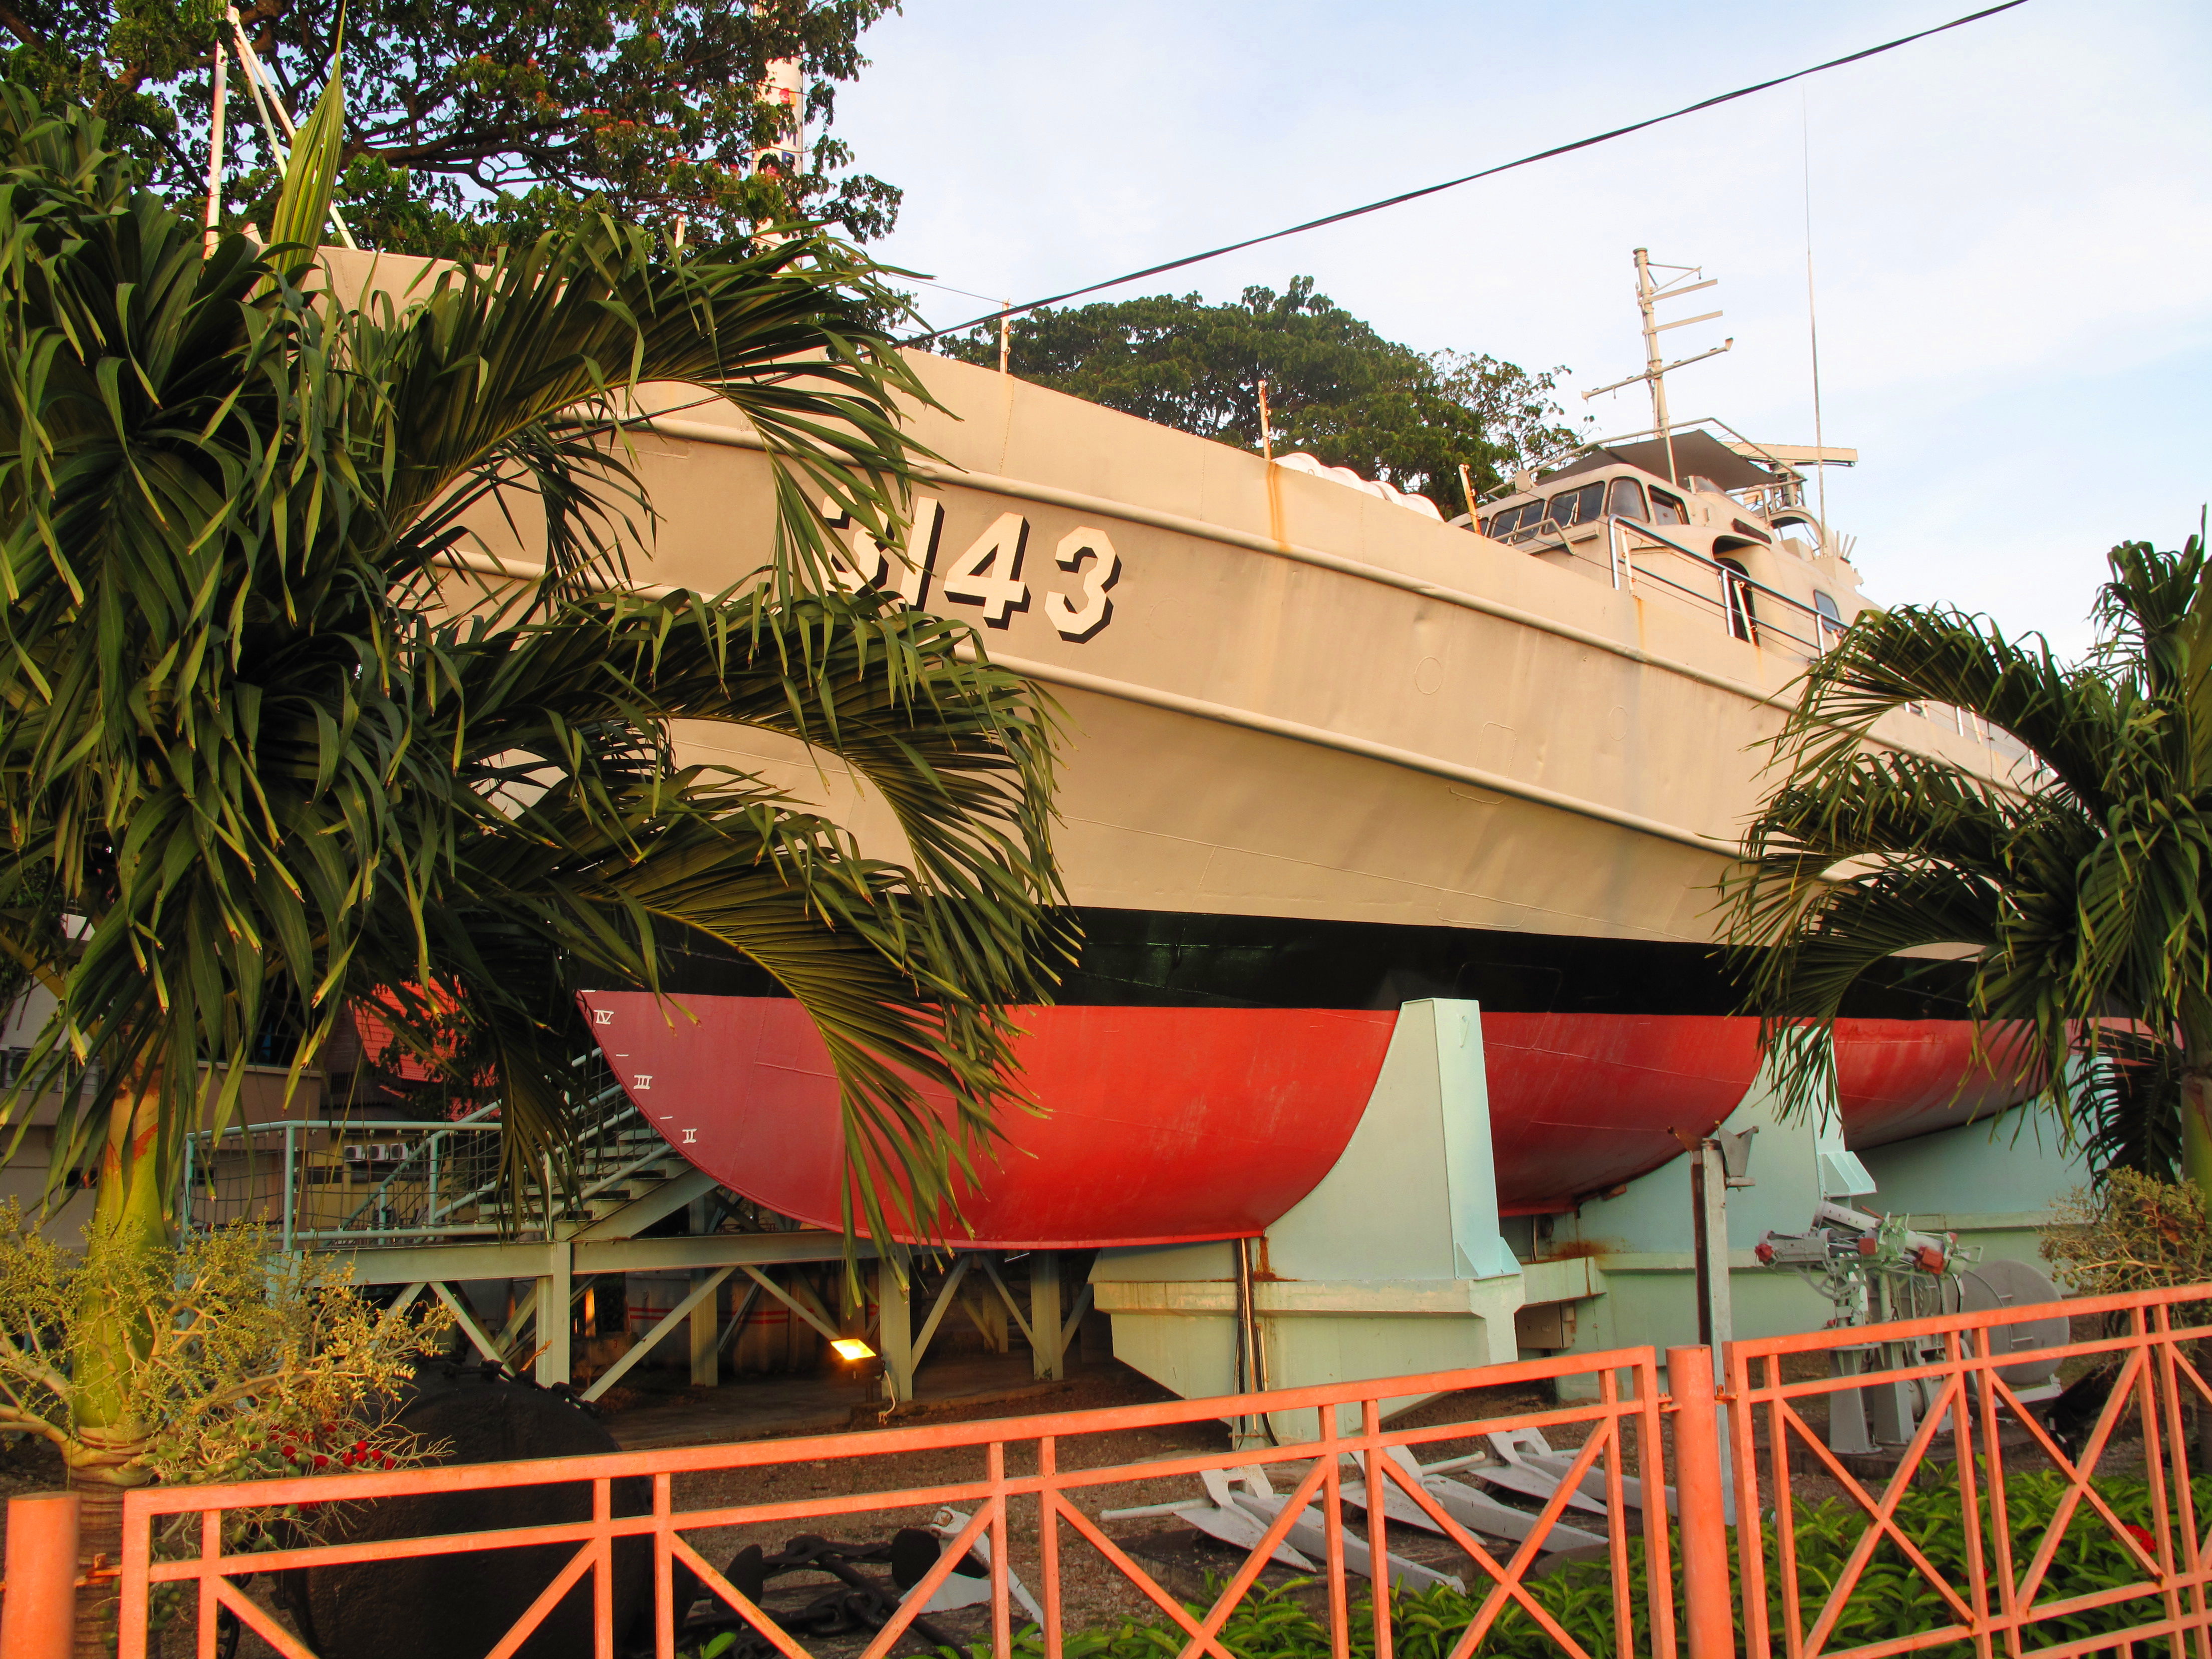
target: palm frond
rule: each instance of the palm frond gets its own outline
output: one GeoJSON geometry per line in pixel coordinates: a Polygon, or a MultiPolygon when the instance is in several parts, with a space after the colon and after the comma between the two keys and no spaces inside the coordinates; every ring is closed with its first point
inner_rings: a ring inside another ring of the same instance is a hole
{"type": "Polygon", "coordinates": [[[890,540],[912,477],[901,410],[928,400],[884,327],[897,306],[864,258],[817,234],[739,258],[659,259],[646,232],[604,221],[356,308],[314,296],[240,237],[216,241],[136,186],[88,117],[55,118],[0,87],[0,500],[7,508],[0,629],[0,949],[56,984],[62,1008],[0,1106],[13,1113],[64,1088],[57,1172],[99,1136],[118,1098],[157,1097],[161,1190],[185,1132],[231,1109],[254,1041],[279,1019],[295,1028],[295,1080],[350,997],[386,995],[417,1033],[455,1019],[501,1075],[514,1171],[557,1149],[578,984],[656,985],[672,941],[711,938],[754,957],[805,1001],[839,1060],[857,1165],[907,1171],[909,1189],[866,1200],[935,1218],[951,1177],[1011,1099],[1008,1003],[1048,996],[1065,940],[1049,837],[1051,714],[1017,679],[963,656],[977,643],[963,629],[829,592],[824,498],[890,540]],[[753,590],[655,604],[601,594],[653,522],[623,425],[673,385],[732,409],[760,434],[776,473],[780,524],[753,590]],[[672,723],[702,718],[758,725],[843,756],[891,801],[911,853],[903,863],[863,857],[835,825],[744,776],[678,765],[672,723]],[[444,556],[502,503],[546,537],[551,576],[519,605],[459,619],[448,611],[444,556]],[[949,1125],[921,1103],[924,1085],[960,1103],[949,1125]]]}
{"type": "MultiPolygon", "coordinates": [[[[2103,643],[2083,664],[2061,665],[2039,638],[2015,643],[1983,617],[1915,607],[1866,614],[1804,678],[1802,699],[1774,748],[1779,781],[1745,836],[1745,864],[1726,883],[1729,936],[1749,1010],[1759,1012],[1786,1101],[1816,1104],[1827,1084],[1815,1034],[1833,1020],[1853,987],[1880,965],[1936,945],[1969,947],[1970,1007],[1984,1059],[2002,1052],[2016,1084],[2044,1091],[2068,1133],[2082,1127],[2093,1148],[2126,1146],[2153,1158],[2164,1133],[2146,1120],[2158,1066],[2135,1046],[2183,1041],[2185,1071],[2212,1067],[2212,943],[2205,894],[2212,875],[2212,773],[2199,757],[2212,739],[2212,610],[2202,550],[2195,539],[2179,555],[2126,543],[2111,554],[2113,577],[2098,600],[2103,643]],[[1980,715],[2026,744],[2035,764],[2005,781],[1939,760],[1875,750],[1874,724],[1895,707],[1919,702],[1947,702],[1980,715]]],[[[2212,1176],[2210,1146],[2198,1176],[2212,1176]]]]}

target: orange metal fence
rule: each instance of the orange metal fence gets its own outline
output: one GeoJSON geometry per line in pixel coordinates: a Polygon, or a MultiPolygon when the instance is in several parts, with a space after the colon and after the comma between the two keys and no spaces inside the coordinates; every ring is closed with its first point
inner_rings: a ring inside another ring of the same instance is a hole
{"type": "MultiPolygon", "coordinates": [[[[197,1651],[212,1659],[222,1607],[294,1659],[314,1656],[239,1579],[283,1570],[540,1547],[565,1560],[487,1657],[507,1659],[568,1596],[589,1604],[596,1654],[678,1652],[678,1564],[786,1659],[809,1659],[808,1650],[710,1562],[704,1532],[960,1507],[941,1556],[866,1650],[874,1659],[913,1644],[915,1613],[977,1546],[988,1553],[988,1645],[1003,1659],[1017,1648],[1018,1577],[1036,1587],[1034,1648],[1060,1659],[1070,1590],[1118,1583],[1183,1637],[1182,1655],[1232,1659],[1224,1630],[1279,1547],[1295,1537],[1313,1559],[1316,1613],[1335,1659],[1358,1649],[1392,1659],[1397,1610],[1354,1582],[1360,1567],[1403,1578],[1393,1554],[1419,1526],[1465,1577],[1449,1659],[1498,1650],[1677,1656],[1678,1623],[1688,1658],[1870,1659],[1929,1648],[2057,1659],[2145,1642],[2212,1659],[2212,1540],[2201,1535],[2211,1492],[2191,1487],[2186,1422],[2212,1395],[2186,1345],[2208,1335],[2205,1286],[1731,1344],[1717,1391],[1707,1349],[1669,1350],[1670,1399],[1650,1348],[1266,1395],[648,1453],[132,1492],[126,1500],[120,1656],[142,1659],[160,1586],[197,1587],[197,1651]],[[556,1524],[225,1553],[226,1515],[407,1494],[517,1492],[565,1481],[589,1490],[590,1516],[556,1524]],[[1274,1493],[1226,1583],[1188,1607],[1139,1557],[1139,1539],[1098,1518],[1103,1489],[1166,1478],[1189,1489],[1256,1467],[1250,1490],[1274,1493]],[[1457,1519],[1433,1461],[1480,1435],[1532,1431],[1555,1437],[1557,1490],[1521,1511],[1528,1535],[1516,1547],[1457,1519]],[[1870,1343],[1911,1340],[1925,1359],[1880,1378],[1917,1391],[1917,1429],[1892,1473],[1870,1478],[1828,1450],[1814,1407],[1869,1384],[1867,1376],[1808,1375],[1870,1343]],[[1563,1519],[1604,1528],[1590,1568],[1610,1584],[1602,1630],[1565,1628],[1537,1581],[1545,1543],[1563,1519]],[[2037,1354],[2087,1358],[2112,1372],[2103,1403],[2054,1433],[2006,1378],[2037,1354]],[[624,1646],[614,1619],[618,1545],[651,1553],[652,1608],[624,1646]],[[844,1492],[800,1497],[713,1492],[717,1476],[755,1481],[805,1465],[843,1471],[844,1492]],[[1099,1436],[1180,1430],[1217,1448],[1126,1461],[1099,1436]],[[2103,1334],[2027,1352],[2012,1341],[2037,1311],[2100,1322],[2103,1334]],[[1212,1425],[1263,1415],[1296,1426],[1293,1443],[1227,1450],[1212,1425]],[[967,1462],[953,1477],[902,1486],[901,1459],[950,1454],[967,1462]],[[1462,1390],[1551,1389],[1565,1381],[1593,1397],[1564,1405],[1462,1390]],[[1419,1426],[1382,1427],[1383,1411],[1428,1395],[1462,1396],[1407,1417],[1419,1426]],[[155,1549],[181,1516],[198,1549],[155,1549]],[[2122,1567],[2085,1590],[2081,1574],[2100,1559],[2122,1567]],[[619,1500],[616,1483],[642,1480],[650,1502],[619,1500]]],[[[37,1595],[16,1568],[35,1558],[30,1510],[12,1510],[0,1659],[35,1652],[37,1595]]]]}
{"type": "Polygon", "coordinates": [[[1675,1653],[1668,1572],[1653,1575],[1662,1592],[1643,1608],[1630,1606],[1630,1538],[1663,1564],[1670,1549],[1663,1508],[1639,1515],[1625,1493],[1663,1486],[1656,1357],[1647,1349],[1248,1396],[686,1449],[131,1492],[126,1502],[120,1659],[143,1659],[153,1587],[178,1583],[198,1585],[198,1653],[212,1659],[218,1607],[228,1607],[282,1654],[310,1659],[310,1650],[234,1581],[240,1576],[322,1565],[549,1544],[571,1547],[571,1558],[489,1656],[507,1659],[572,1589],[590,1580],[599,1659],[613,1659],[614,1546],[623,1538],[649,1538],[653,1553],[652,1649],[663,1659],[676,1653],[675,1565],[688,1565],[708,1594],[737,1610],[787,1659],[808,1659],[807,1650],[766,1616],[686,1538],[702,1530],[957,1506],[972,1511],[930,1571],[866,1650],[866,1659],[891,1652],[925,1601],[980,1540],[988,1546],[991,1647],[1007,1655],[1015,1630],[1010,1572],[1036,1583],[1043,1653],[1059,1659],[1068,1574],[1078,1566],[1121,1577],[1187,1635],[1186,1651],[1231,1659],[1220,1630],[1294,1528],[1317,1534],[1334,1654],[1345,1659],[1355,1620],[1370,1621],[1375,1659],[1391,1659],[1390,1597],[1353,1606],[1347,1559],[1390,1559],[1393,1505],[1373,1504],[1364,1522],[1346,1523],[1341,1489],[1355,1477],[1370,1492],[1399,1493],[1475,1564],[1469,1649],[1509,1607],[1521,1607],[1565,1653],[1594,1659],[1524,1588],[1542,1543],[1585,1476],[1595,1474],[1603,1498],[1620,1629],[1648,1617],[1655,1655],[1675,1653]],[[1091,1489],[1168,1477],[1188,1483],[1195,1505],[1203,1472],[1271,1471],[1288,1496],[1208,1610],[1196,1616],[1087,1510],[1091,1489]],[[223,1514],[321,1501],[542,1486],[565,1481],[590,1482],[592,1517],[568,1524],[225,1554],[223,1514]],[[1533,1429],[1581,1439],[1565,1482],[1534,1517],[1528,1540],[1511,1550],[1462,1527],[1389,1451],[1413,1453],[1482,1433],[1533,1429]],[[952,1450],[981,1455],[980,1478],[778,1501],[679,1507],[677,1481],[689,1476],[952,1450]],[[1304,1414],[1315,1431],[1295,1443],[1101,1465],[1085,1457],[1085,1442],[1117,1431],[1161,1429],[1257,1414],[1304,1414]],[[1386,1430],[1378,1422],[1384,1401],[1555,1381],[1583,1377],[1596,1394],[1589,1401],[1386,1430]],[[172,1516],[199,1516],[200,1553],[179,1560],[153,1559],[155,1528],[172,1516]],[[651,1481],[650,1512],[617,1516],[613,1483],[634,1476],[651,1481]],[[1024,1508],[1036,1524],[1033,1559],[1016,1556],[1009,1527],[1024,1508]]]}
{"type": "Polygon", "coordinates": [[[2212,1390],[2186,1347],[2212,1334],[2212,1287],[2200,1285],[1732,1343],[1727,1352],[1736,1514],[1762,1517],[1762,1526],[1738,1528],[1743,1650],[1761,1659],[1866,1659],[1971,1642],[1977,1655],[2032,1653],[2043,1659],[2094,1652],[2185,1651],[2204,1658],[2212,1650],[2205,1587],[2212,1571],[2212,1539],[2202,1534],[2211,1489],[2196,1486],[2187,1419],[2212,1406],[2212,1390]],[[1879,1370],[1880,1387],[1906,1389],[1918,1425],[1892,1471],[1866,1479],[1832,1451],[1806,1411],[1865,1389],[1867,1375],[1787,1378],[1787,1361],[1869,1344],[1900,1343],[1926,1351],[1926,1362],[1879,1370]],[[2110,1390],[2090,1395],[2057,1431],[2021,1400],[2017,1376],[2044,1373],[2050,1360],[2084,1357],[2109,1372],[2110,1390]],[[1826,1500],[1857,1532],[1833,1577],[1803,1571],[1808,1475],[1837,1489],[1826,1500]],[[2101,1323],[2105,1334],[2055,1343],[2019,1336],[2039,1315],[2101,1323]],[[1913,1599],[1929,1610],[1918,1631],[1884,1628],[1913,1599]],[[1899,1518],[1917,1494],[1923,1516],[1917,1526],[1899,1518]],[[2054,1584],[2062,1562],[2077,1582],[2054,1584]]]}

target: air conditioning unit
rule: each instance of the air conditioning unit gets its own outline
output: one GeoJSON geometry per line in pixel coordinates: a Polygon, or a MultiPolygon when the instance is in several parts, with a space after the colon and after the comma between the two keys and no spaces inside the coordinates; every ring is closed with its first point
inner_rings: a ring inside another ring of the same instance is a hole
{"type": "Polygon", "coordinates": [[[349,1164],[366,1164],[370,1160],[371,1148],[363,1145],[348,1144],[343,1149],[343,1162],[349,1164]]]}
{"type": "Polygon", "coordinates": [[[399,1161],[404,1149],[396,1145],[379,1143],[370,1146],[371,1161],[376,1163],[391,1163],[399,1161]]]}

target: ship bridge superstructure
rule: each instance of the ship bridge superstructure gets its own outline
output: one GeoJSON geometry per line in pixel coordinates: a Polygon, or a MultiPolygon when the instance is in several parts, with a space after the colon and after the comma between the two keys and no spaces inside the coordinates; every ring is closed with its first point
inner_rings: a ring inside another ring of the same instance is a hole
{"type": "Polygon", "coordinates": [[[1555,469],[1516,477],[1514,488],[1453,522],[1561,568],[1638,593],[1640,599],[1717,617],[1740,639],[1817,655],[1826,649],[1864,606],[1846,538],[1833,538],[1806,499],[1804,465],[1856,463],[1856,450],[1759,445],[1716,422],[1703,422],[1692,428],[1592,443],[1555,469]]]}

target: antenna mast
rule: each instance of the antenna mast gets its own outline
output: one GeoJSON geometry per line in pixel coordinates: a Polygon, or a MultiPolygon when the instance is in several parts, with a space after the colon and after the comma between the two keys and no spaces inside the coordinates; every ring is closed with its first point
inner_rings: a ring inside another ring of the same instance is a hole
{"type": "MultiPolygon", "coordinates": [[[[1809,118],[1801,103],[1801,131],[1802,147],[1808,336],[1816,448],[1825,453],[1818,343],[1812,221],[1810,209],[1809,118]]],[[[1822,549],[1827,551],[1829,535],[1825,487],[1826,468],[1824,464],[1819,468],[1817,485],[1822,549]]]]}
{"type": "Polygon", "coordinates": [[[1638,247],[1633,253],[1637,277],[1638,296],[1647,359],[1646,374],[1653,406],[1654,423],[1665,450],[1669,483],[1678,482],[1664,382],[1664,372],[1657,336],[1660,330],[1656,319],[1656,291],[1646,249],[1638,247]]]}
{"type": "Polygon", "coordinates": [[[1679,484],[1663,379],[1668,372],[1731,350],[1732,336],[1716,349],[1670,363],[1663,363],[1656,335],[1668,330],[1717,319],[1724,313],[1720,310],[1664,323],[1656,321],[1656,303],[1717,285],[1718,279],[1685,281],[1686,277],[1702,277],[1702,267],[1654,266],[1644,247],[1633,250],[1638,303],[1648,364],[1642,373],[1583,393],[1584,401],[1642,380],[1650,386],[1656,428],[1664,448],[1668,482],[1679,484]],[[1654,277],[1658,269],[1684,273],[1662,283],[1654,277]]]}

